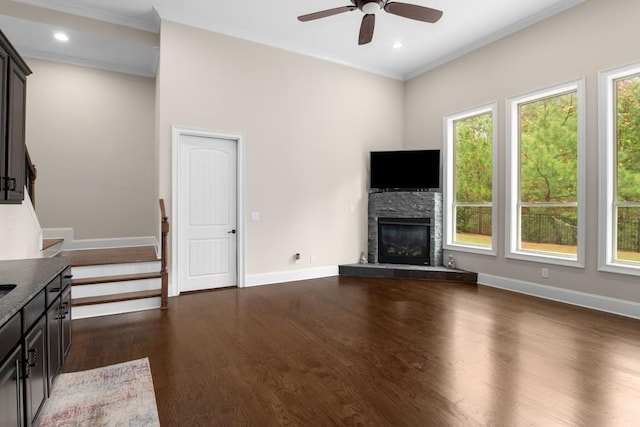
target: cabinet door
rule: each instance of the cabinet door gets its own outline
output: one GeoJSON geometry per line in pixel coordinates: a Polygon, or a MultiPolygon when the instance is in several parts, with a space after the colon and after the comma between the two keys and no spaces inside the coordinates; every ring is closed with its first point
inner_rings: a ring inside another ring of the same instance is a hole
{"type": "Polygon", "coordinates": [[[47,330],[48,352],[47,374],[48,396],[51,393],[53,381],[60,371],[61,365],[61,356],[62,352],[61,339],[61,304],[59,296],[49,308],[47,312],[47,330]]]}
{"type": "Polygon", "coordinates": [[[62,357],[61,364],[62,366],[71,346],[71,286],[67,286],[63,291],[61,297],[61,311],[60,316],[62,319],[62,329],[61,333],[62,339],[62,357]]]}
{"type": "Polygon", "coordinates": [[[26,77],[22,71],[10,60],[9,65],[8,94],[7,153],[7,163],[6,180],[5,184],[7,191],[7,201],[19,203],[24,199],[25,171],[25,117],[26,95],[26,77]]]}
{"type": "Polygon", "coordinates": [[[46,325],[45,316],[42,316],[30,332],[25,336],[25,389],[26,425],[29,427],[37,416],[46,398],[47,387],[45,354],[46,356],[46,325]]]}
{"type": "Polygon", "coordinates": [[[6,198],[5,184],[6,172],[6,147],[6,138],[7,136],[6,131],[7,123],[6,125],[7,94],[8,72],[9,57],[7,52],[1,44],[0,46],[0,202],[6,198]]]}
{"type": "Polygon", "coordinates": [[[24,427],[24,413],[22,403],[22,384],[20,372],[21,370],[22,346],[18,346],[0,366],[0,427],[24,427]]]}

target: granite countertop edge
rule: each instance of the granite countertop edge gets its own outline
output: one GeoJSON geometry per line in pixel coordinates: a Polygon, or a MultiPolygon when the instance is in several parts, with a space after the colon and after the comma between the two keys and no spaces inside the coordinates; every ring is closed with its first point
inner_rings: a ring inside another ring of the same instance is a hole
{"type": "Polygon", "coordinates": [[[43,289],[44,289],[51,280],[69,266],[69,260],[59,257],[52,258],[48,258],[0,261],[0,284],[16,284],[16,288],[7,293],[5,296],[0,298],[0,328],[9,321],[23,307],[43,289]]]}

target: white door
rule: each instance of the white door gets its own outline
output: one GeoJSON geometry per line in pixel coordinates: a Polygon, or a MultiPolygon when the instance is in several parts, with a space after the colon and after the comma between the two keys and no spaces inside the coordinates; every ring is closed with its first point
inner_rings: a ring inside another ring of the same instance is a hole
{"type": "Polygon", "coordinates": [[[237,146],[236,141],[205,136],[181,134],[179,142],[179,171],[177,191],[178,215],[178,286],[180,292],[207,289],[237,285],[237,242],[236,223],[237,193],[237,146]]]}

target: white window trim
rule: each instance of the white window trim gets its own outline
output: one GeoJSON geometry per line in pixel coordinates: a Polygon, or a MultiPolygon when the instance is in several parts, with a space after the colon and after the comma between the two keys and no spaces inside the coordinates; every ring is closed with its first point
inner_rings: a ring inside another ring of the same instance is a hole
{"type": "Polygon", "coordinates": [[[497,256],[497,226],[497,171],[498,160],[496,147],[498,139],[497,112],[497,103],[496,102],[451,115],[445,116],[443,120],[444,136],[444,168],[443,197],[444,205],[443,214],[445,234],[443,244],[444,249],[487,255],[497,256]],[[493,123],[492,148],[492,244],[490,248],[455,242],[455,217],[454,213],[455,193],[454,177],[455,165],[453,125],[455,121],[491,112],[493,123]]]}
{"type": "Polygon", "coordinates": [[[615,92],[612,83],[617,79],[633,75],[640,74],[640,62],[626,66],[599,72],[599,95],[598,115],[600,156],[599,157],[599,220],[598,243],[598,270],[602,271],[640,276],[640,265],[635,265],[615,260],[615,235],[616,235],[614,214],[615,182],[615,155],[616,147],[614,133],[616,132],[613,113],[615,92]]]}
{"type": "Polygon", "coordinates": [[[579,79],[517,97],[508,98],[506,102],[507,115],[506,132],[506,225],[506,240],[505,257],[515,259],[580,268],[585,268],[585,199],[586,187],[585,183],[586,171],[586,124],[585,79],[579,79]],[[576,256],[555,254],[518,249],[518,242],[520,219],[518,212],[519,194],[519,117],[518,105],[576,90],[578,113],[578,204],[577,213],[578,223],[577,240],[578,244],[576,256]]]}

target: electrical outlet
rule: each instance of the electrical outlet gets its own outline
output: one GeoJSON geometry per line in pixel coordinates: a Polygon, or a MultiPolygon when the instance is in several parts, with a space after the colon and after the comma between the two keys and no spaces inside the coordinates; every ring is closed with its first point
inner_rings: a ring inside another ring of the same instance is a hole
{"type": "Polygon", "coordinates": [[[315,255],[311,255],[309,261],[311,263],[315,263],[316,261],[317,260],[315,255]]]}
{"type": "Polygon", "coordinates": [[[296,264],[300,264],[301,262],[301,254],[299,253],[295,253],[293,259],[294,257],[294,261],[296,264]]]}
{"type": "Polygon", "coordinates": [[[548,268],[542,268],[541,271],[541,276],[544,278],[548,278],[549,276],[549,272],[548,268]]]}

